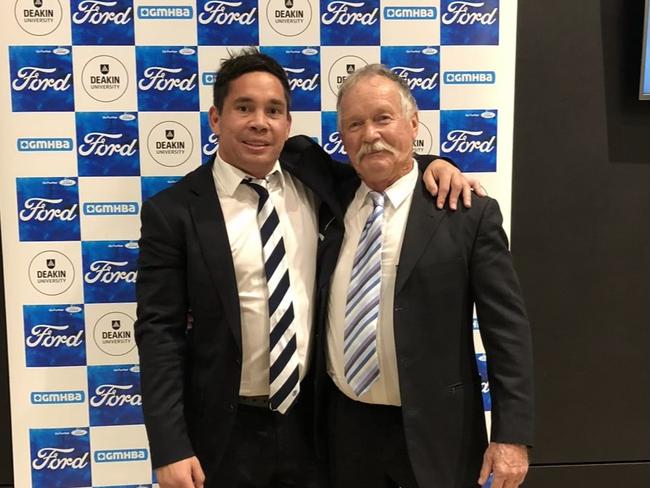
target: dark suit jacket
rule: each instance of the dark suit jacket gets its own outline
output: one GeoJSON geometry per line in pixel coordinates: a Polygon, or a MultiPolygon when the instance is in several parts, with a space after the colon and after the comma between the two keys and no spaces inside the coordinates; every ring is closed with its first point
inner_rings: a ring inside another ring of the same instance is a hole
{"type": "MultiPolygon", "coordinates": [[[[517,278],[513,268],[497,202],[489,198],[473,198],[471,210],[460,206],[458,210],[436,209],[432,198],[420,182],[414,192],[397,272],[394,305],[394,329],[405,435],[412,467],[421,488],[455,488],[476,486],[484,450],[487,444],[480,383],[473,346],[472,305],[476,304],[483,342],[487,353],[492,404],[492,441],[531,445],[533,434],[532,352],[529,327],[517,278]]],[[[319,283],[319,329],[325,328],[330,280],[340,249],[344,229],[341,221],[333,214],[319,248],[320,270],[319,283]]],[[[326,389],[324,345],[321,340],[317,358],[319,391],[326,389]]],[[[347,207],[359,184],[359,179],[339,188],[338,194],[343,208],[347,207]]]]}
{"type": "MultiPolygon", "coordinates": [[[[196,169],[172,187],[158,194],[143,204],[141,215],[142,222],[137,287],[138,317],[135,328],[140,357],[144,419],[149,439],[153,467],[159,467],[197,454],[207,474],[219,463],[230,436],[238,401],[242,358],[240,312],[235,272],[224,220],[212,176],[212,162],[196,169]],[[193,317],[193,327],[187,328],[188,309],[193,317]]],[[[330,214],[340,215],[338,203],[334,200],[331,160],[323,157],[320,148],[305,136],[289,140],[280,159],[282,167],[314,191],[330,214]],[[318,157],[312,157],[312,151],[318,151],[318,157]],[[314,164],[301,163],[313,160],[314,164]]],[[[300,397],[306,402],[312,400],[311,383],[304,380],[300,397]]]]}

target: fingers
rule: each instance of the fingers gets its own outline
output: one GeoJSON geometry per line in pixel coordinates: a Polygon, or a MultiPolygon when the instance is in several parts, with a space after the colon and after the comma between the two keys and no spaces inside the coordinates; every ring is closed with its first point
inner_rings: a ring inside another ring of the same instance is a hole
{"type": "Polygon", "coordinates": [[[429,165],[425,171],[423,175],[423,179],[426,188],[432,196],[436,196],[438,192],[438,186],[436,182],[436,179],[432,165],[429,165]]]}
{"type": "Polygon", "coordinates": [[[488,196],[488,194],[478,178],[474,177],[467,177],[466,179],[472,191],[478,196],[483,197],[488,196]]]}
{"type": "Polygon", "coordinates": [[[478,482],[479,485],[483,486],[487,481],[492,469],[491,461],[484,456],[483,463],[480,472],[478,482]]]}
{"type": "Polygon", "coordinates": [[[462,189],[462,193],[463,203],[466,208],[471,208],[472,192],[472,188],[469,184],[465,184],[462,189]]]}
{"type": "Polygon", "coordinates": [[[448,199],[450,210],[456,210],[458,207],[458,201],[461,197],[463,205],[467,208],[471,208],[472,194],[473,190],[478,196],[486,196],[486,193],[477,178],[468,178],[457,168],[451,164],[441,159],[436,159],[427,166],[423,177],[426,188],[432,195],[436,197],[436,207],[441,210],[448,199]]]}
{"type": "MultiPolygon", "coordinates": [[[[445,172],[440,175],[438,183],[438,192],[436,201],[436,205],[438,209],[442,209],[446,200],[450,190],[451,179],[451,175],[449,172],[445,172]]],[[[451,206],[451,200],[450,202],[450,208],[456,208],[451,206]]]]}
{"type": "Polygon", "coordinates": [[[458,198],[462,195],[464,207],[471,208],[471,189],[465,177],[460,171],[456,170],[451,176],[449,199],[449,205],[452,210],[457,210],[458,198]]]}
{"type": "Polygon", "coordinates": [[[197,458],[193,458],[192,469],[192,477],[194,484],[194,488],[203,488],[205,481],[205,476],[201,466],[197,458]]]}
{"type": "Polygon", "coordinates": [[[497,474],[496,471],[493,475],[493,479],[492,481],[491,488],[518,488],[523,482],[525,478],[525,474],[517,473],[506,473],[497,474]]]}
{"type": "Polygon", "coordinates": [[[517,488],[524,481],[528,468],[528,461],[527,450],[525,446],[509,444],[491,443],[485,453],[483,465],[481,469],[479,480],[479,484],[484,484],[487,480],[487,475],[491,470],[493,477],[491,488],[517,488]]]}
{"type": "Polygon", "coordinates": [[[196,457],[191,457],[156,469],[156,473],[160,488],[203,488],[205,478],[199,462],[196,457]]]}

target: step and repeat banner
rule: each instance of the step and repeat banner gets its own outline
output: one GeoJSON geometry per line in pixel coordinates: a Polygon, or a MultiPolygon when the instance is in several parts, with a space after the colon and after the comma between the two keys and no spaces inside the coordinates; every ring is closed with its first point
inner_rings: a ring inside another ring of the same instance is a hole
{"type": "MultiPolygon", "coordinates": [[[[1,152],[1,216],[9,355],[15,483],[18,487],[150,487],[155,485],[142,418],[137,349],[133,337],[140,209],[142,202],[199,165],[217,150],[218,140],[208,128],[207,113],[211,104],[211,85],[221,60],[243,46],[255,45],[278,60],[286,70],[292,90],[293,133],[314,136],[336,160],[346,158],[336,127],[335,98],[339,85],[352,71],[368,63],[383,62],[409,83],[420,108],[420,128],[414,151],[451,156],[465,172],[474,172],[500,202],[509,228],[516,13],[516,0],[3,0],[1,4],[3,49],[0,66],[1,152]]],[[[485,358],[477,338],[477,361],[485,379],[485,358]]],[[[489,385],[484,381],[485,403],[489,423],[489,385]]]]}

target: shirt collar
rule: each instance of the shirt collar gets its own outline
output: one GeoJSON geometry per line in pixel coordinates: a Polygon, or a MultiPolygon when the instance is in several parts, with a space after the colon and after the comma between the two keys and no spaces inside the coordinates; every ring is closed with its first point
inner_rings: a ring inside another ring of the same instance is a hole
{"type": "MultiPolygon", "coordinates": [[[[413,165],[410,171],[401,177],[385,190],[386,202],[390,202],[391,206],[396,210],[412,193],[418,179],[419,174],[417,165],[414,159],[413,165]]],[[[359,205],[360,207],[367,203],[372,204],[369,196],[369,192],[373,191],[362,181],[357,193],[357,198],[359,198],[359,205]]]]}
{"type": "MultiPolygon", "coordinates": [[[[217,151],[212,172],[217,185],[217,189],[220,194],[227,196],[232,196],[239,187],[243,179],[257,179],[238,168],[224,161],[217,151]]],[[[270,187],[277,186],[284,189],[285,179],[279,161],[276,160],[275,164],[265,178],[270,187]]]]}

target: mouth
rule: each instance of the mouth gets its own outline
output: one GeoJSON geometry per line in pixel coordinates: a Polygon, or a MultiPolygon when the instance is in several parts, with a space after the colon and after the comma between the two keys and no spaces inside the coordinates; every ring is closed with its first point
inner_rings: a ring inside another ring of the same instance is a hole
{"type": "Polygon", "coordinates": [[[241,142],[246,146],[253,149],[257,150],[265,148],[271,145],[268,141],[256,140],[245,140],[241,142]]]}
{"type": "Polygon", "coordinates": [[[377,155],[390,154],[390,152],[386,150],[377,150],[375,151],[370,151],[363,153],[360,159],[362,159],[368,157],[372,157],[377,155]]]}

